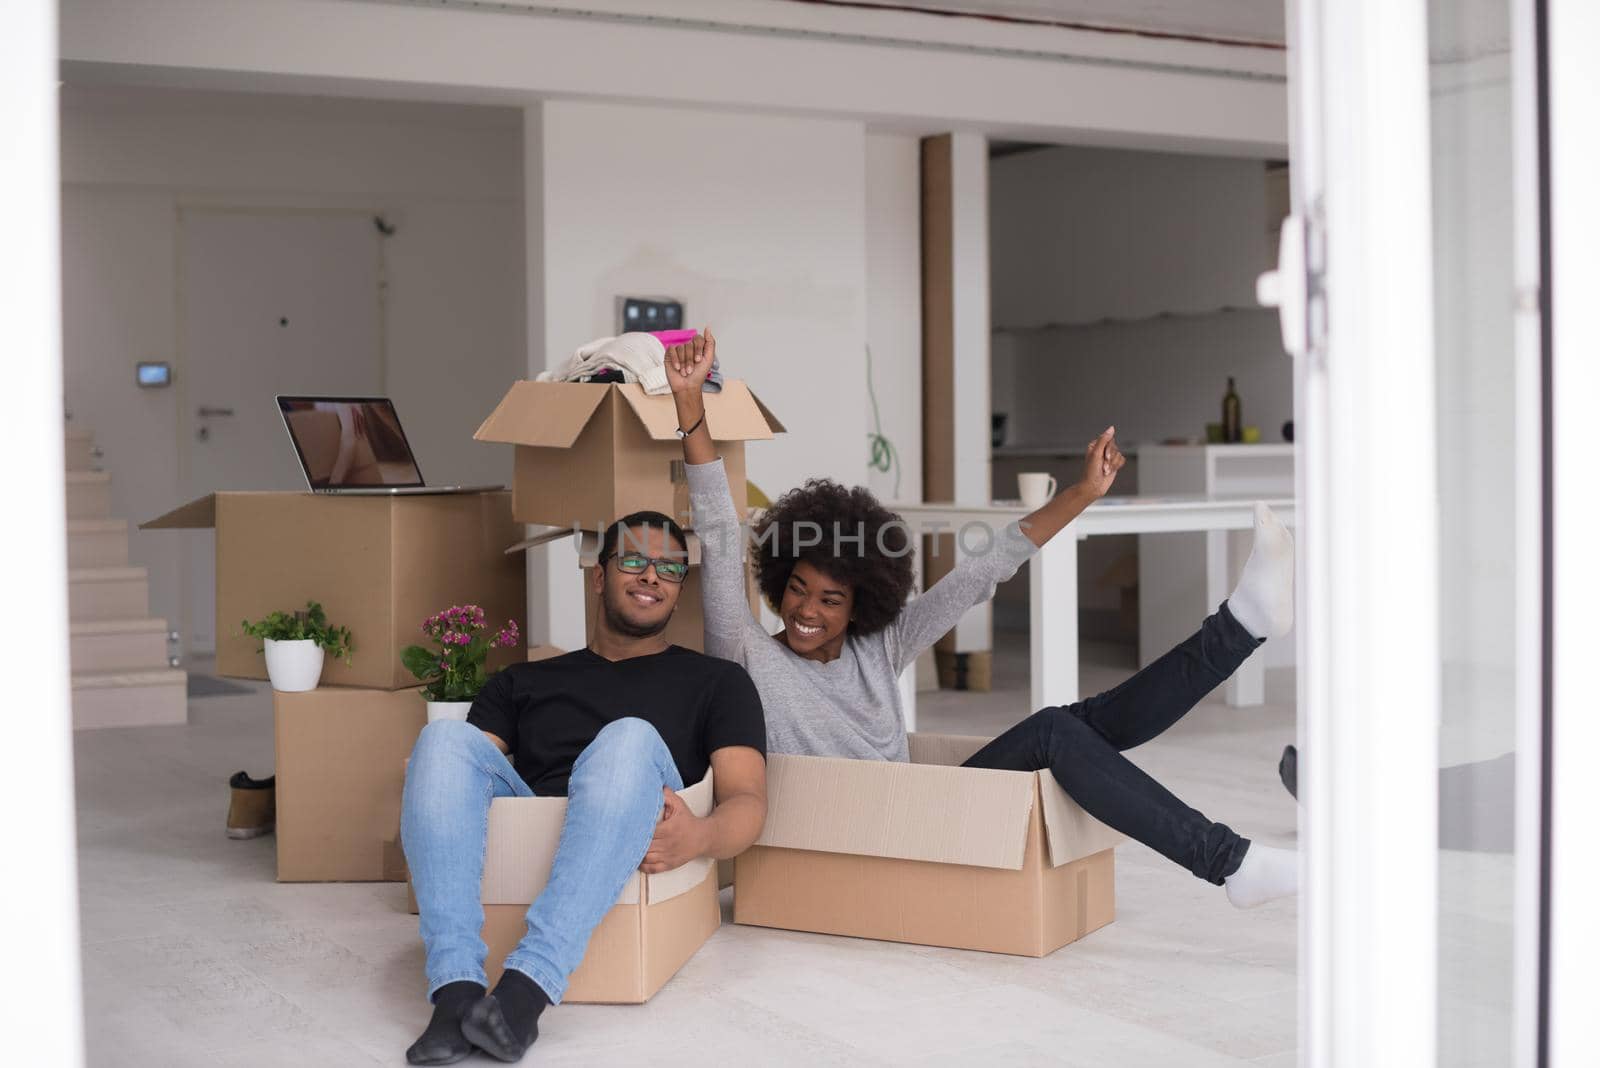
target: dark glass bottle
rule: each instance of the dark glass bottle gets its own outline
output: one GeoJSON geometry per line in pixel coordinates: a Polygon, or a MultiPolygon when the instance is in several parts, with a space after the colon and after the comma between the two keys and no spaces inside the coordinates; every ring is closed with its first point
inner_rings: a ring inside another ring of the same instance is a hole
{"type": "Polygon", "coordinates": [[[1242,441],[1242,424],[1240,400],[1236,392],[1234,379],[1230,376],[1227,381],[1227,389],[1222,402],[1223,441],[1231,444],[1242,441]]]}

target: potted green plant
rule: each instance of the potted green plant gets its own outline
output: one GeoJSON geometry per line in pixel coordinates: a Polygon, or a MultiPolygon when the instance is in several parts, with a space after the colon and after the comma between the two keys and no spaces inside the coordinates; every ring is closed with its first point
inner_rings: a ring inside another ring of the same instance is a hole
{"type": "Polygon", "coordinates": [[[320,602],[308,601],[305,610],[293,612],[273,611],[258,621],[243,620],[241,626],[244,633],[262,640],[269,680],[275,690],[290,692],[310,691],[317,687],[327,653],[351,663],[352,637],[348,628],[330,625],[320,602]]]}
{"type": "Polygon", "coordinates": [[[422,692],[427,704],[428,722],[438,719],[465,719],[473,701],[486,681],[485,661],[490,648],[515,646],[521,639],[515,619],[493,635],[489,634],[484,610],[475,604],[451,607],[425,620],[420,629],[439,649],[433,650],[415,644],[402,651],[402,662],[414,676],[425,683],[422,692]]]}

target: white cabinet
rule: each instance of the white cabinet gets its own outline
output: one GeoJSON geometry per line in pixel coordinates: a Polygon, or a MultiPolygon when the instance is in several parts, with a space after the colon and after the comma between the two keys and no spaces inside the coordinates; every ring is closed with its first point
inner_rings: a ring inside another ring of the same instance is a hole
{"type": "MultiPolygon", "coordinates": [[[[1146,534],[1139,535],[1140,637],[1139,658],[1143,667],[1189,635],[1229,594],[1248,554],[1252,538],[1249,531],[1198,533],[1146,534]]],[[[1140,444],[1139,490],[1142,496],[1203,494],[1210,496],[1265,498],[1294,496],[1294,446],[1290,444],[1167,446],[1140,444]]],[[[1229,704],[1257,704],[1263,699],[1263,668],[1294,665],[1294,635],[1270,640],[1227,684],[1226,695],[1229,704]]]]}

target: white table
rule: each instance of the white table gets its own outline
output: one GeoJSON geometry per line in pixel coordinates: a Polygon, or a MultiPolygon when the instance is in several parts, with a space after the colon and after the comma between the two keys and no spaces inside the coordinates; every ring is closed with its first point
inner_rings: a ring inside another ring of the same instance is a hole
{"type": "MultiPolygon", "coordinates": [[[[1030,611],[1031,709],[1079,701],[1077,541],[1092,535],[1241,530],[1253,527],[1253,497],[1126,496],[1102,498],[1041,549],[1029,563],[1030,611]]],[[[983,526],[996,532],[1030,512],[1018,502],[996,502],[985,507],[950,504],[891,504],[916,533],[956,532],[958,545],[979,549],[984,545],[983,526]]],[[[1260,703],[1262,666],[1254,656],[1230,679],[1229,703],[1260,703]]],[[[915,730],[916,685],[914,665],[899,679],[909,730],[915,730]]],[[[1288,497],[1265,500],[1286,525],[1294,525],[1294,501],[1288,497]]],[[[1227,597],[1227,588],[1209,590],[1213,607],[1227,597]]],[[[922,577],[920,552],[916,555],[918,588],[922,577]]],[[[1214,585],[1226,576],[1211,576],[1214,585]]]]}

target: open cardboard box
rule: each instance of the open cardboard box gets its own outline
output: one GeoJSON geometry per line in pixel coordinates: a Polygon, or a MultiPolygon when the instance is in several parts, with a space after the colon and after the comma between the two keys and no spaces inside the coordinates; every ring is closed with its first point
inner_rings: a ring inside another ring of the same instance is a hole
{"type": "MultiPolygon", "coordinates": [[[[665,874],[647,875],[634,871],[616,901],[592,935],[582,963],[570,977],[565,1003],[643,1003],[656,993],[721,925],[715,861],[702,857],[665,874]]],[[[488,948],[486,968],[491,988],[503,970],[503,960],[525,934],[527,909],[547,883],[568,804],[565,797],[543,798],[500,798],[491,802],[482,891],[485,918],[482,937],[488,948]]],[[[679,793],[697,816],[708,816],[713,806],[713,779],[708,777],[679,793]]]]}
{"type": "Polygon", "coordinates": [[[419,689],[387,690],[327,687],[305,692],[274,692],[277,876],[281,882],[326,881],[404,881],[404,862],[395,846],[404,778],[404,764],[426,722],[426,706],[419,689]]]}
{"type": "Polygon", "coordinates": [[[1113,848],[1122,837],[1078,808],[1046,771],[1030,773],[958,767],[989,739],[911,733],[911,764],[775,755],[767,761],[768,817],[760,839],[736,860],[735,923],[1032,956],[1044,956],[1114,919],[1113,848]]]}
{"type": "MultiPolygon", "coordinates": [[[[477,430],[475,440],[516,444],[512,512],[520,522],[600,531],[621,515],[646,509],[662,512],[688,526],[689,506],[675,404],[670,395],[648,396],[640,385],[517,381],[477,430]]],[[[747,500],[744,441],[771,439],[785,428],[741,380],[727,380],[720,393],[705,393],[706,425],[721,454],[738,514],[745,513],[747,500]]]]}
{"type": "MultiPolygon", "coordinates": [[[[479,603],[495,627],[513,618],[527,632],[525,557],[505,555],[504,547],[521,536],[522,528],[512,520],[509,492],[374,496],[281,492],[232,492],[207,495],[141,525],[141,529],[216,529],[216,673],[233,678],[266,679],[260,641],[240,633],[241,620],[256,620],[270,612],[301,610],[309,599],[322,603],[331,622],[350,628],[353,638],[352,664],[328,657],[322,676],[323,684],[401,690],[418,684],[399,659],[403,647],[423,641],[419,628],[424,619],[454,604],[479,603]]],[[[516,650],[490,650],[490,669],[515,661],[516,650]]]]}

